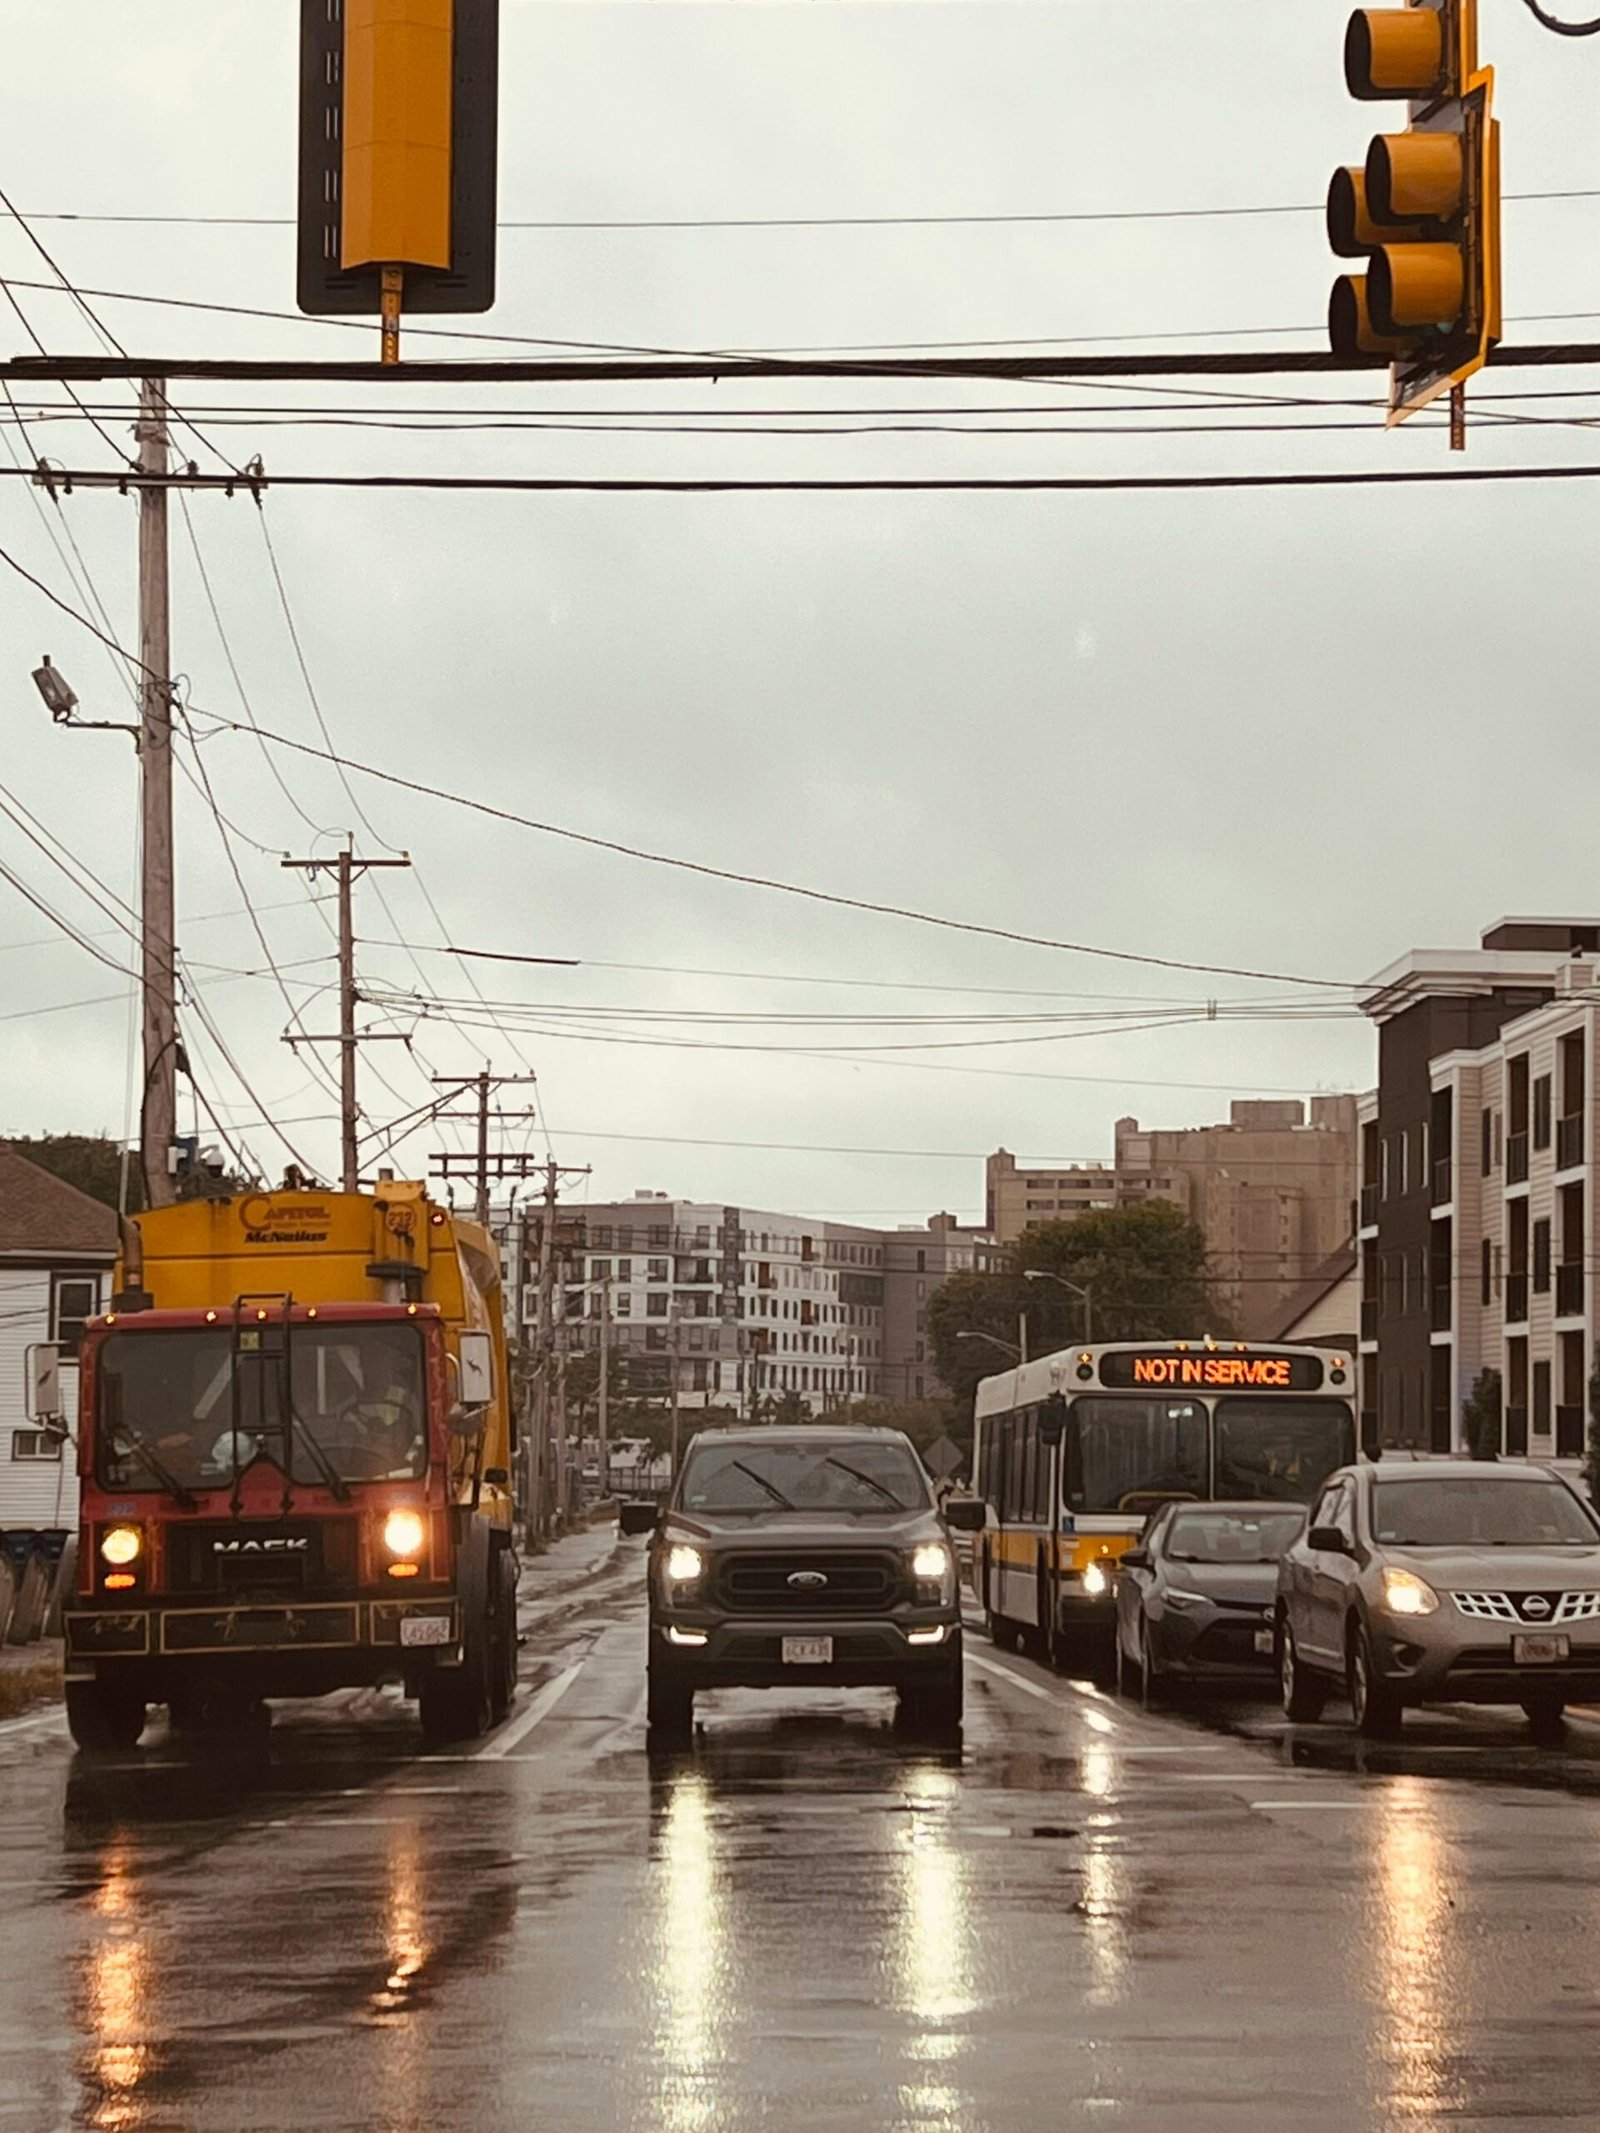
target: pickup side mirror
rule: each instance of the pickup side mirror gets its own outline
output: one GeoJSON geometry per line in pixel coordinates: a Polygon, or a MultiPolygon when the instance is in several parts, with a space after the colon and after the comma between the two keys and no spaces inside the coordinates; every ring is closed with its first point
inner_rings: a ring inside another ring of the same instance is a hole
{"type": "Polygon", "coordinates": [[[619,1530],[625,1535],[638,1535],[653,1532],[658,1524],[660,1516],[659,1507],[652,1501],[623,1501],[619,1506],[619,1530]]]}
{"type": "Polygon", "coordinates": [[[986,1524],[987,1506],[982,1499],[969,1496],[955,1496],[948,1499],[942,1509],[947,1526],[956,1531],[973,1532],[981,1531],[986,1524]]]}
{"type": "Polygon", "coordinates": [[[1124,1569],[1144,1570],[1152,1567],[1152,1557],[1147,1549],[1140,1547],[1124,1551],[1118,1560],[1118,1567],[1124,1569]]]}
{"type": "Polygon", "coordinates": [[[1311,1526],[1307,1536],[1307,1545],[1313,1552],[1323,1552],[1349,1556],[1354,1552],[1350,1540],[1339,1527],[1329,1524],[1311,1526]]]}

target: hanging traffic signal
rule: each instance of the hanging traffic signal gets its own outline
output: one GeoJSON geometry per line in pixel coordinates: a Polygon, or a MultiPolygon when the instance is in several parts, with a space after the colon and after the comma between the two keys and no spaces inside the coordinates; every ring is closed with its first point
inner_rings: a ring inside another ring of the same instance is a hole
{"type": "Polygon", "coordinates": [[[1390,423],[1400,421],[1479,369],[1501,333],[1499,128],[1492,115],[1493,70],[1477,66],[1477,0],[1408,0],[1404,7],[1358,9],[1349,19],[1343,54],[1349,94],[1363,101],[1407,100],[1407,131],[1375,137],[1363,165],[1335,172],[1326,203],[1329,242],[1338,257],[1367,260],[1366,272],[1341,275],[1329,301],[1329,334],[1335,355],[1386,354],[1391,358],[1390,423]]]}

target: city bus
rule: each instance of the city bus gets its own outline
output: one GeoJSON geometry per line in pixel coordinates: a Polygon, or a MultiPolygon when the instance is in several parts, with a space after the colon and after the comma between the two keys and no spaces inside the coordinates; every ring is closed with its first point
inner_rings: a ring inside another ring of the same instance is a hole
{"type": "Polygon", "coordinates": [[[975,1403],[974,1474],[988,1517],[975,1549],[974,1582],[996,1643],[1013,1648],[1030,1641],[1055,1664],[1110,1666],[1114,1647],[1113,1585],[1116,1559],[1133,1544],[1151,1512],[1167,1501],[1248,1500],[1308,1502],[1329,1473],[1357,1456],[1357,1422],[1354,1359],[1339,1350],[1201,1340],[1083,1346],[1058,1352],[981,1381],[975,1403]]]}

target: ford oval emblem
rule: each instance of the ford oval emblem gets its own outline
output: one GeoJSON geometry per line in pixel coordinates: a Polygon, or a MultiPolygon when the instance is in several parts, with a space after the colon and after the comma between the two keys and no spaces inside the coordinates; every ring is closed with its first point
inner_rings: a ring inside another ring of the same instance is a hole
{"type": "Polygon", "coordinates": [[[786,1582],[791,1588],[810,1591],[818,1590],[826,1587],[829,1581],[826,1574],[815,1570],[800,1570],[789,1574],[786,1582]]]}

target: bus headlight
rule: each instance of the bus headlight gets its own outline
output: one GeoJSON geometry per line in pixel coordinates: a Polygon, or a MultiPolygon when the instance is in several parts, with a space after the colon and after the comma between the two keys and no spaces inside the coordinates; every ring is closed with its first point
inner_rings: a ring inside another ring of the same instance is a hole
{"type": "Polygon", "coordinates": [[[1092,1598],[1102,1597],[1110,1590],[1112,1581],[1110,1572],[1104,1561],[1097,1560],[1087,1563],[1082,1574],[1082,1583],[1085,1594],[1092,1598]]]}
{"type": "Polygon", "coordinates": [[[413,1511],[398,1509],[390,1513],[385,1522],[382,1535],[384,1546],[391,1555],[398,1558],[414,1558],[421,1552],[424,1540],[424,1527],[422,1519],[413,1511]]]}
{"type": "Polygon", "coordinates": [[[142,1534],[138,1528],[129,1526],[114,1526],[105,1531],[100,1543],[100,1551],[105,1563],[117,1567],[125,1566],[134,1562],[142,1551],[142,1534]]]}

